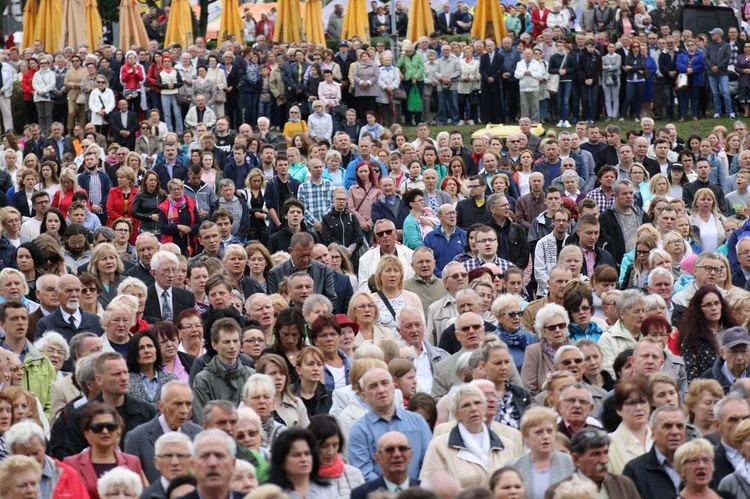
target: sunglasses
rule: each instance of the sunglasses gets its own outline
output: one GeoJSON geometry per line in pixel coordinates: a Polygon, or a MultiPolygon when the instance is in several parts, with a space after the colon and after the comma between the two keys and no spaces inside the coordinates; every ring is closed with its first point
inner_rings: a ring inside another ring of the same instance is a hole
{"type": "Polygon", "coordinates": [[[472,324],[474,325],[469,325],[461,327],[460,331],[464,332],[468,332],[469,330],[473,330],[477,331],[483,328],[483,324],[472,324]]]}
{"type": "Polygon", "coordinates": [[[557,323],[559,324],[555,324],[544,326],[544,329],[551,332],[558,330],[562,330],[566,328],[568,326],[564,323],[557,323]]]}
{"type": "Polygon", "coordinates": [[[96,434],[100,434],[106,429],[110,433],[112,433],[118,429],[118,425],[114,422],[104,422],[100,423],[94,423],[89,426],[89,430],[96,434]]]}
{"type": "Polygon", "coordinates": [[[394,229],[388,229],[375,233],[375,234],[377,237],[388,236],[392,235],[394,233],[394,229]]]}
{"type": "Polygon", "coordinates": [[[505,313],[506,316],[513,319],[521,317],[523,314],[523,312],[521,311],[516,311],[514,312],[509,312],[505,313]]]}

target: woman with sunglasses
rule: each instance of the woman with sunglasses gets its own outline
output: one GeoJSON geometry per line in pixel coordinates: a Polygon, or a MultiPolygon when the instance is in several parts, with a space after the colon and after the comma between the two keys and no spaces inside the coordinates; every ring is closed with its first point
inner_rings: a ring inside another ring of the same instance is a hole
{"type": "Polygon", "coordinates": [[[82,479],[91,499],[100,499],[97,489],[97,483],[103,474],[116,467],[124,467],[134,472],[139,476],[143,476],[141,464],[138,457],[119,451],[119,445],[123,430],[125,425],[121,417],[115,409],[109,405],[94,401],[85,406],[80,418],[81,432],[90,446],[78,454],[64,458],[63,462],[73,468],[82,479]]]}
{"type": "Polygon", "coordinates": [[[82,311],[94,314],[102,317],[104,313],[104,309],[98,299],[99,295],[103,289],[96,276],[95,276],[90,273],[86,272],[79,275],[79,279],[81,283],[81,294],[80,303],[82,311]]]}
{"type": "Polygon", "coordinates": [[[592,339],[597,343],[604,331],[596,321],[592,320],[593,314],[593,291],[589,285],[578,279],[574,279],[569,282],[564,289],[563,294],[563,307],[568,311],[570,322],[568,328],[571,341],[577,341],[581,339],[592,339]]]}
{"type": "Polygon", "coordinates": [[[523,314],[523,304],[522,300],[519,296],[511,294],[502,294],[492,304],[491,310],[493,315],[497,318],[498,324],[498,328],[496,332],[504,343],[508,345],[508,349],[518,370],[522,369],[524,361],[526,348],[531,345],[539,342],[536,335],[523,329],[521,318],[523,314]]]}
{"type": "Polygon", "coordinates": [[[542,390],[542,385],[548,373],[552,371],[554,366],[553,361],[556,352],[561,346],[569,344],[568,333],[569,320],[567,311],[559,305],[550,303],[540,309],[536,315],[534,324],[537,335],[541,338],[540,342],[527,347],[524,361],[521,371],[521,377],[524,385],[534,396],[542,390]]]}
{"type": "Polygon", "coordinates": [[[90,122],[95,125],[97,133],[100,133],[106,136],[108,131],[109,127],[106,117],[114,110],[116,103],[115,95],[112,90],[108,87],[108,83],[106,77],[100,75],[95,79],[96,87],[89,96],[88,105],[91,112],[91,118],[90,122]]]}

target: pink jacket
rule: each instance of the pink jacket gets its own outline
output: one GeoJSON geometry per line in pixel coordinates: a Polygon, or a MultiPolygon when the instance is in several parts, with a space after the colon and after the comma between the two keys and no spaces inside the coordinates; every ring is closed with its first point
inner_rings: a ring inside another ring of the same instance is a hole
{"type": "Polygon", "coordinates": [[[349,190],[347,204],[349,211],[357,216],[360,225],[367,223],[372,227],[375,223],[371,218],[371,211],[373,203],[383,196],[379,188],[372,185],[368,191],[356,184],[351,186],[349,190]]]}
{"type": "MultiPolygon", "coordinates": [[[[81,453],[64,458],[63,463],[68,465],[79,474],[85,485],[91,499],[100,499],[97,489],[97,483],[98,479],[91,458],[91,448],[86,448],[81,453]]],[[[117,466],[123,466],[139,475],[143,478],[143,474],[140,461],[138,457],[120,452],[118,449],[114,449],[117,466]]],[[[148,485],[144,479],[144,486],[148,485]]]]}

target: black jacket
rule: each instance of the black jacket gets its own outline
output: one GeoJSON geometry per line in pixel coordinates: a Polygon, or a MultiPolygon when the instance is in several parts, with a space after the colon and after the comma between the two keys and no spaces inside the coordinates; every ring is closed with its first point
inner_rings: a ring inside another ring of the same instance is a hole
{"type": "MultiPolygon", "coordinates": [[[[195,307],[195,298],[192,292],[179,288],[171,287],[172,299],[171,307],[174,321],[182,311],[195,307]]],[[[148,291],[144,311],[145,316],[157,318],[162,321],[162,298],[157,295],[157,291],[155,285],[148,286],[148,291]]]]}
{"type": "Polygon", "coordinates": [[[663,469],[659,463],[655,451],[656,449],[654,445],[649,452],[634,459],[627,463],[622,474],[633,481],[642,499],[662,499],[676,497],[677,491],[672,481],[668,475],[663,469]]]}
{"type": "Polygon", "coordinates": [[[598,51],[589,52],[589,50],[583,50],[580,55],[578,67],[578,74],[579,80],[582,84],[587,79],[593,79],[593,86],[597,86],[602,72],[602,57],[598,51]]]}
{"type": "MultiPolygon", "coordinates": [[[[318,382],[315,393],[313,398],[314,402],[312,410],[308,409],[308,416],[311,418],[316,415],[321,414],[328,414],[328,413],[332,406],[332,392],[323,383],[318,382]]],[[[300,392],[300,381],[298,380],[290,386],[290,389],[293,394],[301,399],[300,392]]]]}
{"type": "MultiPolygon", "coordinates": [[[[41,150],[49,146],[53,148],[58,161],[62,161],[62,157],[58,148],[55,140],[51,137],[48,138],[43,140],[42,139],[41,150]]],[[[63,154],[68,153],[75,155],[75,150],[73,144],[69,138],[63,137],[62,141],[63,145],[63,154]]],[[[41,156],[39,156],[41,162],[41,156]]]]}
{"type": "Polygon", "coordinates": [[[486,203],[480,207],[477,206],[473,198],[459,200],[456,206],[457,216],[457,225],[465,230],[475,223],[487,223],[493,219],[486,207],[486,203]]]}
{"type": "Polygon", "coordinates": [[[149,193],[144,190],[140,190],[133,200],[131,211],[132,217],[141,221],[140,228],[141,232],[152,232],[158,234],[159,230],[157,221],[152,220],[151,216],[158,213],[158,205],[165,200],[166,196],[159,192],[153,193],[149,193]]]}
{"type": "Polygon", "coordinates": [[[76,330],[63,318],[59,305],[52,313],[39,320],[36,325],[36,337],[41,338],[46,331],[54,331],[59,333],[69,342],[74,335],[81,332],[92,332],[100,336],[105,333],[101,326],[99,317],[81,310],[81,322],[76,330]]]}
{"type": "MultiPolygon", "coordinates": [[[[612,238],[613,246],[610,252],[619,269],[619,264],[626,253],[624,235],[615,214],[615,206],[605,211],[599,216],[600,228],[600,233],[607,234],[612,238]]],[[[635,206],[632,209],[640,220],[639,226],[643,224],[650,223],[651,221],[647,214],[635,206]]]]}
{"type": "Polygon", "coordinates": [[[726,451],[721,441],[714,447],[714,472],[711,487],[712,489],[717,490],[719,484],[723,478],[735,472],[735,468],[728,459],[726,455],[726,451]]]}
{"type": "Polygon", "coordinates": [[[480,65],[479,67],[481,79],[481,91],[484,92],[499,93],[502,87],[502,78],[504,63],[504,56],[498,51],[496,51],[493,57],[492,63],[490,63],[489,54],[483,54],[480,59],[480,65]],[[492,77],[494,81],[490,83],[486,80],[490,77],[492,77]]]}
{"type": "Polygon", "coordinates": [[[486,224],[494,229],[498,237],[498,246],[497,255],[502,258],[511,262],[517,267],[524,270],[529,262],[530,246],[527,240],[527,231],[519,224],[515,223],[508,219],[502,227],[493,219],[486,224]]]}
{"type": "Polygon", "coordinates": [[[716,196],[717,204],[721,212],[726,215],[728,212],[728,207],[722,187],[712,181],[702,182],[698,179],[683,185],[682,199],[686,207],[691,208],[697,191],[702,188],[709,188],[714,194],[716,196]]]}
{"type": "MultiPolygon", "coordinates": [[[[283,223],[281,229],[270,236],[268,244],[269,252],[272,254],[279,251],[289,251],[291,238],[293,234],[288,228],[286,223],[283,223]]],[[[304,221],[302,221],[300,232],[308,232],[313,238],[315,243],[321,243],[320,238],[316,232],[312,230],[308,230],[304,221]]]]}
{"type": "Polygon", "coordinates": [[[357,245],[353,250],[350,260],[351,260],[356,272],[359,256],[358,251],[365,242],[365,240],[357,217],[353,215],[345,207],[344,211],[338,212],[333,208],[322,218],[322,225],[321,242],[326,245],[336,243],[342,246],[348,247],[353,244],[357,245]]]}

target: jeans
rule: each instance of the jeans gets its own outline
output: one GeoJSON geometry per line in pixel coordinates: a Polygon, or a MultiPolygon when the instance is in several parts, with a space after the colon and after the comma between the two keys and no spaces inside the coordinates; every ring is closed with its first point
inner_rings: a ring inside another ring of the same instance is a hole
{"type": "Polygon", "coordinates": [[[177,101],[177,94],[165,95],[162,92],[161,97],[162,106],[164,114],[164,120],[170,132],[174,132],[176,128],[177,134],[181,136],[183,133],[183,120],[179,103],[177,101]],[[175,124],[173,127],[172,119],[174,117],[175,124]]]}
{"type": "Polygon", "coordinates": [[[573,82],[570,80],[560,80],[557,95],[556,93],[557,105],[557,111],[559,120],[567,120],[569,115],[570,107],[570,98],[573,86],[573,82]]]}
{"type": "Polygon", "coordinates": [[[244,92],[240,94],[241,96],[241,102],[243,117],[242,123],[255,124],[257,121],[257,113],[259,97],[259,93],[244,93],[244,92]]]}
{"type": "Polygon", "coordinates": [[[645,85],[645,81],[634,82],[629,80],[626,84],[626,97],[623,106],[623,117],[627,115],[628,106],[630,106],[633,118],[640,118],[642,96],[645,85]]]}
{"type": "Polygon", "coordinates": [[[619,100],[620,86],[608,86],[604,85],[603,90],[605,99],[605,103],[606,113],[608,118],[616,118],[619,113],[619,100]]]}
{"type": "Polygon", "coordinates": [[[667,118],[670,120],[674,119],[674,102],[675,94],[674,85],[669,81],[665,81],[662,87],[662,93],[663,97],[662,99],[665,105],[667,118]]]}
{"type": "Polygon", "coordinates": [[[438,92],[439,109],[438,112],[438,121],[440,125],[444,125],[449,119],[453,124],[457,124],[459,120],[458,105],[458,95],[457,90],[442,90],[438,92]],[[451,108],[449,109],[450,116],[447,115],[448,111],[448,106],[451,108]]]}
{"type": "Polygon", "coordinates": [[[596,115],[599,86],[595,84],[589,85],[584,84],[582,90],[583,112],[583,119],[586,121],[594,121],[596,115]]]}
{"type": "Polygon", "coordinates": [[[581,88],[582,84],[577,82],[573,84],[571,95],[572,95],[572,99],[570,103],[570,111],[572,114],[573,121],[576,122],[579,120],[579,109],[582,90],[581,92],[581,88]]]}
{"type": "Polygon", "coordinates": [[[733,114],[733,110],[732,105],[729,86],[729,79],[728,75],[713,75],[709,74],[708,78],[712,93],[715,114],[721,114],[722,106],[721,107],[722,99],[726,114],[733,114]]]}
{"type": "Polygon", "coordinates": [[[272,101],[265,102],[259,101],[258,106],[258,116],[261,117],[271,118],[272,106],[272,101]]]}
{"type": "Polygon", "coordinates": [[[699,97],[702,86],[690,85],[687,89],[677,92],[679,100],[679,111],[680,119],[685,119],[687,115],[688,107],[690,107],[693,118],[698,118],[699,108],[699,97]]]}

